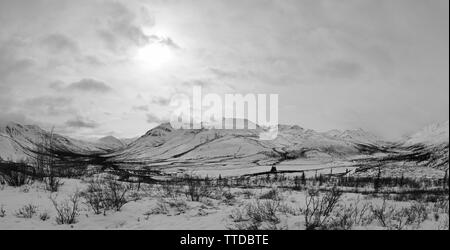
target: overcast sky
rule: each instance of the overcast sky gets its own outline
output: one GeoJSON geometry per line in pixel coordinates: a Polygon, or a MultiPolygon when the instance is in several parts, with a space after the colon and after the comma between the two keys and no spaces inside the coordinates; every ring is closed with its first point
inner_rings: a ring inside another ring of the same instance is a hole
{"type": "Polygon", "coordinates": [[[318,130],[363,128],[388,138],[395,138],[419,129],[428,124],[449,120],[449,0],[141,0],[107,1],[87,0],[77,1],[55,0],[0,0],[0,126],[9,121],[38,124],[47,128],[55,125],[57,131],[68,135],[85,137],[111,135],[122,137],[133,137],[142,134],[166,118],[168,101],[173,94],[187,91],[195,85],[202,85],[208,93],[279,93],[281,122],[318,130]]]}

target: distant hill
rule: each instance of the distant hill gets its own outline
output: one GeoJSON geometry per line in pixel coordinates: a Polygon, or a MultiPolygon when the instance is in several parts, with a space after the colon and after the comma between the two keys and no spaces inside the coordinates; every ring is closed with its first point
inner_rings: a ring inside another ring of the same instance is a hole
{"type": "Polygon", "coordinates": [[[289,158],[306,157],[343,157],[360,153],[359,144],[363,143],[372,144],[378,143],[375,137],[361,131],[342,133],[342,136],[332,136],[312,130],[304,129],[298,126],[280,125],[278,136],[275,140],[269,141],[259,140],[259,134],[264,131],[261,127],[255,125],[256,129],[226,130],[218,130],[205,128],[197,130],[187,129],[177,130],[167,123],[150,130],[144,135],[123,149],[110,155],[114,161],[123,162],[144,162],[148,164],[170,164],[200,162],[220,165],[231,164],[248,165],[265,165],[289,158]]]}
{"type": "Polygon", "coordinates": [[[117,138],[113,136],[107,136],[97,140],[96,144],[97,144],[102,148],[113,150],[121,149],[127,145],[117,138]]]}
{"type": "Polygon", "coordinates": [[[433,124],[423,129],[412,135],[403,143],[409,146],[413,145],[420,144],[431,146],[434,146],[444,144],[449,144],[449,121],[441,123],[433,124]]]}
{"type": "MultiPolygon", "coordinates": [[[[78,140],[56,134],[52,135],[55,144],[58,148],[70,153],[81,154],[97,154],[111,163],[138,163],[147,166],[225,166],[237,166],[248,167],[261,165],[265,166],[278,163],[282,161],[300,158],[311,159],[347,159],[354,156],[368,155],[380,152],[387,153],[394,153],[393,158],[398,159],[405,159],[421,161],[426,160],[428,166],[443,168],[448,167],[448,149],[449,133],[448,122],[440,124],[432,125],[418,132],[395,146],[388,144],[379,138],[361,129],[344,131],[334,130],[323,133],[297,126],[285,125],[280,125],[277,138],[270,141],[260,140],[259,136],[265,129],[258,126],[254,129],[243,129],[217,130],[207,126],[197,130],[191,129],[175,129],[168,123],[162,124],[138,138],[125,141],[111,136],[105,137],[92,142],[78,140]]],[[[15,124],[10,124],[0,129],[0,159],[4,161],[21,161],[28,157],[25,148],[31,148],[52,134],[36,126],[15,124]]]]}
{"type": "Polygon", "coordinates": [[[333,138],[338,138],[352,142],[356,142],[366,144],[381,144],[385,143],[385,141],[379,137],[373,134],[362,129],[359,129],[355,130],[347,130],[343,131],[337,130],[332,130],[324,134],[326,135],[333,138]]]}
{"type": "Polygon", "coordinates": [[[433,124],[419,131],[408,138],[404,141],[402,145],[412,150],[417,154],[425,155],[429,156],[427,163],[426,161],[427,166],[440,169],[447,170],[449,169],[449,121],[441,123],[433,124]]]}
{"type": "Polygon", "coordinates": [[[57,134],[53,134],[40,128],[40,127],[32,125],[23,125],[15,123],[11,123],[2,129],[1,128],[0,139],[0,158],[4,161],[13,161],[15,162],[25,160],[29,157],[30,151],[35,150],[37,144],[38,145],[48,138],[52,138],[55,148],[65,151],[79,154],[106,153],[110,148],[103,145],[74,139],[57,134]]]}

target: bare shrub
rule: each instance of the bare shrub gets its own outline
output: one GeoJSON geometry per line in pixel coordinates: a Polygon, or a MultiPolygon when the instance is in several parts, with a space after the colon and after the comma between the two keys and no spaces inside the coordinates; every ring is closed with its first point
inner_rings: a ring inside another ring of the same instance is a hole
{"type": "Polygon", "coordinates": [[[223,200],[225,203],[225,204],[229,205],[233,205],[235,202],[236,201],[236,197],[232,192],[228,191],[224,191],[222,195],[223,196],[223,200]]]}
{"type": "Polygon", "coordinates": [[[54,175],[50,175],[49,177],[44,178],[44,182],[46,186],[46,190],[53,193],[56,192],[60,189],[60,187],[64,185],[60,178],[55,177],[54,175]]]}
{"type": "Polygon", "coordinates": [[[244,199],[251,199],[253,198],[255,194],[250,190],[245,190],[240,193],[244,196],[244,199]]]}
{"type": "Polygon", "coordinates": [[[301,214],[301,211],[300,213],[299,209],[294,208],[284,203],[282,204],[280,204],[279,211],[281,213],[285,215],[292,215],[297,216],[301,214]]]}
{"type": "Polygon", "coordinates": [[[176,216],[177,215],[186,213],[186,211],[190,208],[184,200],[166,200],[166,202],[169,206],[170,208],[175,209],[176,216]]]}
{"type": "Polygon", "coordinates": [[[234,210],[230,215],[230,219],[235,223],[230,229],[243,230],[275,230],[280,229],[277,224],[281,223],[277,213],[279,212],[280,205],[280,201],[269,201],[271,200],[261,201],[258,200],[253,203],[247,204],[242,210],[238,209],[234,210]]]}
{"type": "Polygon", "coordinates": [[[277,212],[279,207],[280,207],[280,203],[276,201],[256,201],[256,203],[252,204],[250,204],[247,208],[247,213],[252,220],[258,222],[262,222],[260,223],[267,221],[271,223],[276,224],[280,222],[280,220],[277,216],[277,212]]]}
{"type": "Polygon", "coordinates": [[[57,175],[56,158],[53,152],[56,147],[54,138],[53,129],[49,135],[43,136],[40,143],[36,143],[35,147],[36,147],[35,151],[34,162],[35,172],[39,174],[44,176],[43,180],[45,184],[46,190],[53,193],[58,191],[63,184],[60,179],[57,175]]]}
{"type": "Polygon", "coordinates": [[[185,201],[179,200],[164,200],[166,199],[158,201],[158,202],[155,208],[143,215],[147,216],[147,220],[148,219],[150,215],[159,215],[159,214],[175,216],[186,213],[186,212],[189,208],[185,201]]]}
{"type": "Polygon", "coordinates": [[[418,228],[428,217],[428,212],[426,207],[424,204],[415,202],[409,207],[405,207],[397,210],[393,205],[388,206],[386,200],[384,200],[382,206],[376,207],[372,207],[372,212],[374,216],[382,226],[390,230],[403,230],[409,227],[418,228]]]}
{"type": "Polygon", "coordinates": [[[321,229],[332,230],[350,230],[355,226],[355,222],[352,218],[353,214],[354,211],[349,209],[345,209],[341,211],[340,211],[333,215],[329,222],[322,227],[321,229]]]}
{"type": "Polygon", "coordinates": [[[34,205],[30,204],[26,205],[21,208],[15,213],[16,217],[20,218],[31,219],[35,214],[36,216],[37,210],[38,212],[38,207],[34,205]]]}
{"type": "Polygon", "coordinates": [[[185,193],[186,197],[190,198],[191,201],[195,201],[198,202],[204,197],[208,197],[212,194],[213,190],[208,180],[203,181],[197,178],[188,178],[187,181],[187,187],[185,191],[185,193]]]}
{"type": "Polygon", "coordinates": [[[436,213],[440,213],[449,214],[449,197],[447,196],[446,198],[440,199],[435,203],[434,202],[433,211],[436,213]]]}
{"type": "Polygon", "coordinates": [[[449,215],[448,214],[444,215],[444,217],[443,222],[440,223],[438,227],[438,230],[449,230],[449,215]]]}
{"type": "Polygon", "coordinates": [[[332,214],[331,218],[328,224],[324,225],[324,229],[331,230],[350,230],[357,226],[365,226],[369,224],[373,221],[373,217],[370,211],[370,206],[368,203],[360,207],[361,206],[350,204],[349,206],[345,205],[338,205],[332,214]]]}
{"type": "Polygon", "coordinates": [[[325,229],[332,219],[331,215],[341,198],[342,192],[334,188],[332,190],[327,192],[321,196],[319,192],[315,190],[309,190],[307,194],[306,201],[306,207],[303,212],[305,219],[305,225],[307,230],[325,229]]]}
{"type": "Polygon", "coordinates": [[[259,199],[268,200],[281,200],[282,198],[278,190],[276,189],[271,189],[271,190],[261,195],[260,195],[259,199]]]}
{"type": "Polygon", "coordinates": [[[8,186],[15,187],[21,187],[25,185],[32,184],[33,182],[32,178],[29,176],[23,173],[15,171],[9,171],[6,173],[2,173],[1,175],[2,179],[8,186]]]}
{"type": "Polygon", "coordinates": [[[89,180],[88,183],[88,188],[80,194],[85,200],[86,205],[87,205],[93,210],[95,214],[101,214],[102,212],[105,213],[107,208],[107,205],[103,189],[103,183],[98,179],[94,179],[96,180],[89,180]]]}
{"type": "Polygon", "coordinates": [[[1,205],[0,208],[0,218],[4,218],[6,215],[6,210],[4,209],[4,205],[1,205]]]}
{"type": "Polygon", "coordinates": [[[148,221],[149,216],[154,215],[160,215],[160,214],[164,215],[168,215],[170,212],[170,210],[168,204],[164,202],[159,201],[156,206],[156,207],[151,210],[151,211],[144,214],[146,216],[148,221]]]}
{"type": "Polygon", "coordinates": [[[415,225],[417,229],[422,223],[428,219],[428,210],[425,204],[423,203],[415,202],[408,208],[404,208],[402,212],[405,217],[407,218],[407,225],[415,225]]]}
{"type": "Polygon", "coordinates": [[[168,181],[164,181],[166,182],[161,183],[161,189],[163,193],[163,196],[167,198],[176,198],[181,192],[182,194],[182,188],[178,185],[174,183],[168,181]]]}
{"type": "Polygon", "coordinates": [[[239,209],[233,209],[230,215],[229,216],[232,221],[236,223],[243,222],[247,221],[246,215],[244,214],[243,210],[239,209]]]}
{"type": "Polygon", "coordinates": [[[130,200],[129,194],[134,187],[130,184],[122,183],[116,180],[112,177],[107,177],[103,179],[98,178],[88,181],[88,188],[80,195],[86,200],[86,204],[97,214],[106,213],[106,211],[111,210],[120,211],[124,205],[128,203],[130,200]]]}
{"type": "Polygon", "coordinates": [[[364,226],[368,225],[373,222],[373,216],[371,212],[371,204],[367,203],[361,204],[359,197],[352,203],[348,205],[344,204],[339,204],[333,213],[331,221],[328,226],[328,229],[333,230],[349,230],[356,226],[364,226]]]}
{"type": "Polygon", "coordinates": [[[115,180],[111,177],[112,178],[107,178],[104,187],[104,194],[106,203],[106,207],[114,209],[116,211],[120,211],[124,205],[128,203],[127,194],[132,188],[132,186],[115,180]]]}
{"type": "Polygon", "coordinates": [[[389,221],[392,217],[395,211],[395,207],[391,206],[388,206],[386,199],[384,199],[382,205],[380,206],[372,206],[371,209],[373,215],[376,220],[380,223],[382,227],[388,227],[389,225],[389,221]]]}
{"type": "Polygon", "coordinates": [[[57,213],[56,222],[60,225],[65,224],[69,225],[77,223],[77,218],[79,214],[79,200],[80,196],[79,192],[76,192],[66,200],[60,203],[56,202],[56,198],[50,197],[51,200],[57,213]]]}
{"type": "Polygon", "coordinates": [[[48,221],[50,219],[50,215],[46,212],[44,212],[40,214],[39,217],[41,221],[48,221]]]}

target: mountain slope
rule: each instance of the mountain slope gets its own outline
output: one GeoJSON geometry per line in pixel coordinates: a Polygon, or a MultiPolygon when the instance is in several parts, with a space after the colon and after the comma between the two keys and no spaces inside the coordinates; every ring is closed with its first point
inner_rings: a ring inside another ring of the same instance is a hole
{"type": "MultiPolygon", "coordinates": [[[[123,162],[140,162],[155,163],[167,161],[176,161],[181,162],[195,160],[199,161],[203,160],[225,158],[238,158],[258,155],[259,153],[272,150],[257,143],[258,135],[255,131],[239,130],[175,130],[168,124],[163,124],[151,130],[146,134],[131,144],[125,149],[113,154],[113,160],[123,162]]],[[[266,158],[262,154],[260,158],[266,158]]]]}
{"type": "Polygon", "coordinates": [[[370,144],[375,144],[373,145],[380,144],[384,144],[383,140],[377,136],[362,129],[359,129],[355,130],[347,130],[338,134],[328,134],[333,137],[342,139],[351,142],[355,143],[370,144]]]}
{"type": "Polygon", "coordinates": [[[416,154],[420,154],[428,156],[425,162],[426,166],[445,170],[449,170],[449,121],[443,123],[433,124],[423,129],[409,137],[403,144],[403,146],[409,149],[414,151],[416,154]]]}
{"type": "Polygon", "coordinates": [[[101,138],[95,143],[101,148],[113,150],[117,150],[121,148],[125,147],[125,144],[120,140],[113,136],[107,136],[102,138],[101,138]]]}
{"type": "Polygon", "coordinates": [[[425,145],[432,146],[443,144],[449,144],[449,121],[435,124],[429,126],[414,134],[407,139],[404,144],[408,146],[419,144],[425,145]]]}
{"type": "Polygon", "coordinates": [[[149,165],[171,165],[183,163],[204,163],[221,165],[236,164],[249,166],[275,163],[284,160],[301,157],[342,157],[361,153],[356,140],[346,139],[339,137],[331,137],[312,130],[307,130],[297,126],[280,125],[278,136],[275,140],[269,141],[259,140],[259,135],[263,130],[259,127],[254,130],[217,130],[211,129],[189,130],[175,130],[168,124],[162,124],[148,132],[143,136],[125,148],[109,155],[111,161],[125,163],[141,163],[149,165]]]}
{"type": "Polygon", "coordinates": [[[57,134],[53,134],[42,129],[37,126],[25,125],[12,123],[2,129],[5,132],[0,133],[0,156],[3,161],[13,161],[15,162],[27,159],[37,147],[42,142],[51,138],[53,142],[53,147],[61,151],[64,151],[68,153],[83,154],[89,155],[95,153],[101,154],[107,152],[107,148],[101,145],[94,143],[77,140],[62,136],[57,134]]]}
{"type": "Polygon", "coordinates": [[[0,133],[0,162],[3,161],[18,162],[26,159],[27,157],[18,145],[5,133],[0,133]]]}

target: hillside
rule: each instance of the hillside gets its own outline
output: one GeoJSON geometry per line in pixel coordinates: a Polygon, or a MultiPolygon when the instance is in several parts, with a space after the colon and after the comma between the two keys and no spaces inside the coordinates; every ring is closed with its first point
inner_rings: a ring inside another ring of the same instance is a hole
{"type": "MultiPolygon", "coordinates": [[[[337,158],[360,154],[358,144],[363,143],[360,138],[356,140],[349,138],[333,137],[311,130],[307,130],[297,126],[280,125],[278,137],[272,141],[259,141],[259,135],[263,130],[258,127],[254,130],[217,130],[211,129],[189,130],[175,130],[168,124],[163,124],[147,132],[147,133],[124,149],[110,155],[112,162],[143,163],[150,165],[166,165],[199,163],[221,165],[235,164],[246,166],[263,165],[272,164],[284,160],[302,157],[307,158],[323,157],[328,158],[337,158]]],[[[367,141],[368,145],[375,142],[367,141]]]]}
{"type": "Polygon", "coordinates": [[[0,156],[3,161],[13,161],[15,162],[25,160],[30,156],[30,152],[36,149],[37,145],[41,144],[45,140],[51,139],[53,142],[53,147],[58,150],[70,153],[90,155],[94,153],[103,154],[107,152],[109,148],[104,145],[78,140],[56,134],[52,134],[49,132],[42,129],[37,126],[16,124],[17,123],[12,123],[3,128],[4,133],[0,133],[0,156]]]}

